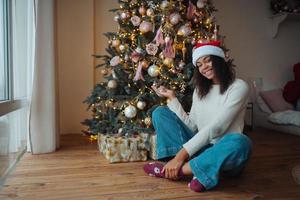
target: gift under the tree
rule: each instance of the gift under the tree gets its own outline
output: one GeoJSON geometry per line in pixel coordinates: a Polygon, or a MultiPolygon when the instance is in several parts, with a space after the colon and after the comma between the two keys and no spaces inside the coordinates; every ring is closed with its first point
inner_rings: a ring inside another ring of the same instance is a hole
{"type": "Polygon", "coordinates": [[[155,134],[151,134],[150,137],[149,142],[150,140],[150,144],[149,157],[154,160],[157,160],[157,153],[156,148],[157,144],[156,139],[157,141],[157,135],[155,134]]]}
{"type": "Polygon", "coordinates": [[[123,162],[142,161],[146,161],[147,159],[147,153],[149,149],[149,134],[141,134],[135,135],[131,137],[119,136],[106,135],[98,133],[98,145],[100,153],[102,153],[109,162],[110,163],[123,162]]]}

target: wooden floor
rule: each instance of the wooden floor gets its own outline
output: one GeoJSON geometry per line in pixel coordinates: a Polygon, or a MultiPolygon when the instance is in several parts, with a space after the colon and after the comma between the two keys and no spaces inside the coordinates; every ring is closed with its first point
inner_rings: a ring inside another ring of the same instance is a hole
{"type": "Polygon", "coordinates": [[[202,193],[196,193],[189,190],[187,186],[187,181],[176,182],[146,176],[142,170],[143,162],[116,164],[108,164],[104,157],[97,152],[96,144],[91,144],[85,137],[78,135],[64,135],[62,138],[62,146],[60,150],[54,153],[42,155],[35,155],[25,154],[16,168],[8,178],[0,193],[0,199],[45,200],[53,199],[58,200],[78,200],[93,199],[97,200],[108,199],[128,199],[132,200],[139,199],[203,199],[207,200],[224,199],[232,200],[257,199],[300,199],[300,186],[295,183],[292,176],[291,171],[294,166],[300,165],[300,137],[291,135],[278,133],[261,129],[247,133],[254,142],[254,152],[252,157],[243,174],[238,178],[222,179],[219,185],[213,190],[202,193]]]}

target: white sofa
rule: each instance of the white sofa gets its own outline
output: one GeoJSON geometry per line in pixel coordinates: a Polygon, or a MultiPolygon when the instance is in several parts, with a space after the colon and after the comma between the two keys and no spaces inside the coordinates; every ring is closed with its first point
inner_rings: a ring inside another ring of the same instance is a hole
{"type": "Polygon", "coordinates": [[[293,111],[291,110],[279,112],[272,112],[261,97],[259,96],[256,101],[254,105],[254,126],[257,127],[262,127],[270,129],[281,132],[293,134],[298,135],[300,136],[300,111],[293,111]]]}

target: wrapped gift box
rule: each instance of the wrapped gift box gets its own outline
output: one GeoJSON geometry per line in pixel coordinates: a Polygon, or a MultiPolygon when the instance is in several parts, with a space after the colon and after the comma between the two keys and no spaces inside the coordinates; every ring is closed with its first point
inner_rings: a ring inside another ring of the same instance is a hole
{"type": "Polygon", "coordinates": [[[150,141],[149,157],[154,160],[157,160],[156,147],[156,143],[157,145],[156,141],[157,137],[156,134],[151,134],[150,137],[149,141],[150,141]]]}
{"type": "Polygon", "coordinates": [[[99,132],[98,137],[98,144],[99,150],[105,157],[110,163],[123,162],[142,161],[146,161],[147,159],[147,153],[149,150],[149,134],[140,134],[132,137],[116,136],[100,134],[99,132]]]}

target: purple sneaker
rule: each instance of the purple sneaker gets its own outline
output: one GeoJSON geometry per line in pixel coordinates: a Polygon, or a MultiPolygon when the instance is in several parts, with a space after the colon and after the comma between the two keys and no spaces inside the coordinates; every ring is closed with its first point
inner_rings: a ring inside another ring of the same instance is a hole
{"type": "Polygon", "coordinates": [[[144,165],[144,169],[145,173],[146,173],[150,176],[158,177],[160,178],[164,178],[164,173],[161,173],[162,170],[164,166],[162,163],[154,162],[152,162],[144,165]]]}
{"type": "Polygon", "coordinates": [[[188,187],[192,190],[196,192],[201,192],[205,191],[205,187],[198,181],[196,177],[193,177],[192,181],[188,184],[188,187]]]}

